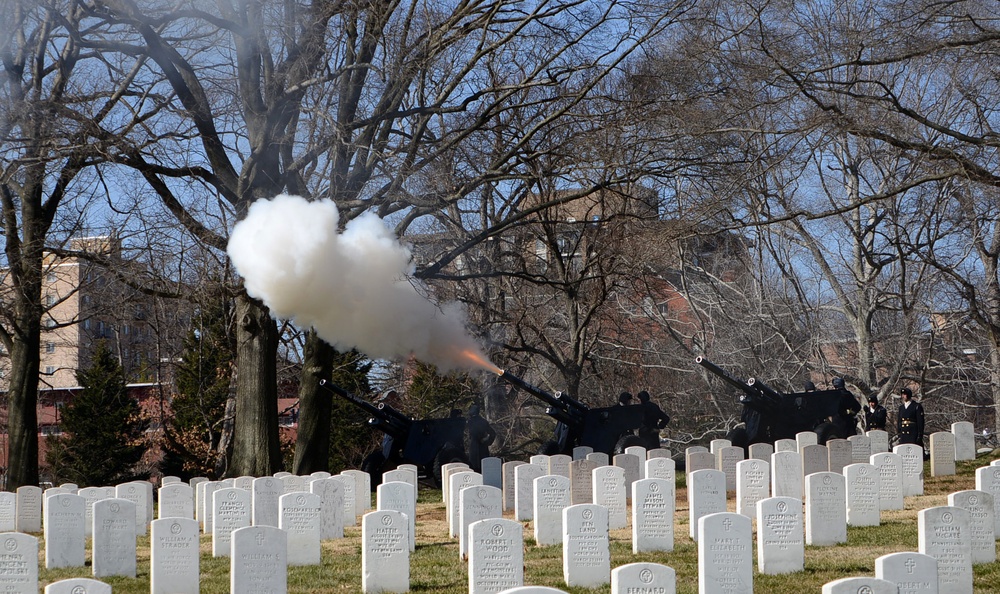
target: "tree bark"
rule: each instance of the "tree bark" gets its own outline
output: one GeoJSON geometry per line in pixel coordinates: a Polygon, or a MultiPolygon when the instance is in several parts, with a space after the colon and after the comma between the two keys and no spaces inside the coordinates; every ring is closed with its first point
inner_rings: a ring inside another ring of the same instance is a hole
{"type": "Polygon", "coordinates": [[[233,453],[228,476],[268,476],[281,469],[281,462],[277,418],[277,391],[275,362],[277,354],[278,337],[276,324],[263,304],[244,294],[237,297],[236,310],[238,320],[236,362],[238,373],[233,453]]]}
{"type": "Polygon", "coordinates": [[[332,371],[332,360],[334,349],[316,335],[315,331],[310,331],[306,338],[303,365],[299,390],[299,418],[297,440],[292,472],[297,475],[305,476],[314,472],[329,470],[332,401],[329,395],[318,385],[321,379],[329,379],[332,371]]]}

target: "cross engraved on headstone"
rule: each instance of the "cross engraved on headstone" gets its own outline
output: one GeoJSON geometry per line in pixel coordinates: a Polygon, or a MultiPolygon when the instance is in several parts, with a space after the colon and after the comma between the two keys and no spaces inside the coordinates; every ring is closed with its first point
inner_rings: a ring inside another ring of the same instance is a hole
{"type": "Polygon", "coordinates": [[[916,563],[913,559],[907,559],[904,564],[906,568],[908,574],[913,574],[916,563]]]}
{"type": "Polygon", "coordinates": [[[255,538],[256,542],[258,546],[263,546],[264,541],[266,537],[262,534],[257,534],[255,538]]]}
{"type": "Polygon", "coordinates": [[[731,531],[732,520],[731,520],[727,518],[722,522],[725,530],[727,532],[731,531]]]}

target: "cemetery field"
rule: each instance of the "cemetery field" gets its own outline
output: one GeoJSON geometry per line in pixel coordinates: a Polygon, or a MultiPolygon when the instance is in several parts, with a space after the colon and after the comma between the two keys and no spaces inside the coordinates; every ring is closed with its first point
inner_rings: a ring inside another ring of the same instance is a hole
{"type": "MultiPolygon", "coordinates": [[[[947,504],[948,493],[975,488],[975,469],[988,464],[996,455],[981,455],[976,461],[958,462],[956,476],[932,477],[925,467],[924,495],[907,497],[903,511],[882,511],[880,527],[848,528],[848,543],[829,547],[806,546],[804,571],[778,576],[754,573],[754,591],[769,594],[804,594],[821,592],[823,584],[842,577],[874,575],[874,562],[877,557],[893,552],[916,551],[918,547],[917,514],[920,509],[947,504]]],[[[448,537],[448,524],[440,490],[422,489],[419,494],[417,517],[416,550],[411,556],[409,575],[412,592],[465,594],[469,591],[466,562],[459,560],[459,541],[448,537]]],[[[361,592],[361,527],[345,527],[345,538],[322,542],[322,564],[318,566],[290,567],[288,571],[288,593],[361,592]]],[[[638,561],[657,562],[675,569],[678,594],[698,594],[697,544],[688,536],[688,505],[683,473],[678,473],[675,524],[675,549],[671,552],[633,554],[630,528],[610,531],[611,568],[638,561]]],[[[563,581],[562,546],[535,547],[530,522],[525,522],[524,584],[553,586],[571,593],[610,592],[610,586],[593,589],[567,587],[563,581]]],[[[203,594],[226,593],[230,591],[229,558],[212,558],[211,536],[201,536],[201,590],[203,594]]],[[[147,594],[150,588],[149,536],[139,537],[137,578],[108,577],[102,579],[112,585],[115,594],[147,594]]],[[[974,591],[978,594],[1000,592],[1000,561],[974,566],[974,591]]],[[[88,543],[88,566],[84,569],[45,570],[43,561],[39,571],[39,586],[70,577],[90,577],[90,552],[88,543]]],[[[729,511],[735,511],[735,502],[731,494],[728,501],[729,511]]],[[[506,512],[504,518],[513,519],[513,512],[506,512]]]]}

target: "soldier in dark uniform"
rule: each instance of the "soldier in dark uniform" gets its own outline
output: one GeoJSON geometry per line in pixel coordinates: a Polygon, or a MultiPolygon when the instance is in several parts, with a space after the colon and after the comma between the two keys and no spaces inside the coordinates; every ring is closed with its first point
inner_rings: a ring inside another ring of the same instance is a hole
{"type": "Polygon", "coordinates": [[[923,447],[924,419],[924,411],[921,404],[912,400],[912,391],[908,388],[902,388],[900,394],[902,402],[897,412],[897,433],[899,440],[898,444],[915,444],[923,447]]]}
{"type": "Polygon", "coordinates": [[[660,437],[659,432],[670,422],[670,417],[655,403],[650,400],[650,395],[644,390],[639,392],[637,396],[643,411],[643,425],[638,429],[638,434],[647,449],[654,449],[660,447],[660,437]]]}
{"type": "Polygon", "coordinates": [[[862,407],[855,396],[847,389],[843,378],[833,378],[832,384],[834,388],[841,391],[842,393],[838,407],[838,414],[831,417],[830,420],[837,430],[837,434],[845,438],[856,434],[857,426],[856,415],[860,412],[862,407]]]}
{"type": "Polygon", "coordinates": [[[874,430],[885,430],[887,421],[887,410],[879,404],[877,396],[873,394],[868,396],[868,405],[864,409],[864,413],[865,429],[869,431],[874,430]]]}
{"type": "Polygon", "coordinates": [[[466,427],[469,443],[467,448],[470,466],[475,472],[480,472],[482,459],[490,456],[489,446],[493,443],[497,434],[488,421],[480,415],[480,408],[478,404],[473,404],[469,409],[466,427]]]}

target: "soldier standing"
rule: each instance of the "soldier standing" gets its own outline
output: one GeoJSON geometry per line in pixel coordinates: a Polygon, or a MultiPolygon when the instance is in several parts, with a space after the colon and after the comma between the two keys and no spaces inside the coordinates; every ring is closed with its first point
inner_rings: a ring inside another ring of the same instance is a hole
{"type": "Polygon", "coordinates": [[[468,452],[470,467],[477,472],[481,472],[481,462],[483,458],[490,457],[489,446],[495,441],[496,433],[488,421],[480,415],[480,408],[478,404],[473,404],[469,409],[467,421],[467,432],[469,441],[468,452]]]}
{"type": "Polygon", "coordinates": [[[867,431],[876,430],[885,430],[887,422],[887,412],[886,408],[880,405],[877,396],[873,394],[868,396],[868,404],[864,409],[864,415],[865,427],[867,431]]]}
{"type": "Polygon", "coordinates": [[[670,422],[670,417],[655,403],[650,401],[650,397],[647,391],[643,390],[638,393],[638,399],[643,411],[643,425],[639,428],[638,433],[644,444],[647,449],[654,449],[660,447],[660,437],[659,432],[670,422]]]}
{"type": "Polygon", "coordinates": [[[832,386],[843,393],[838,404],[838,413],[830,418],[830,420],[836,428],[839,436],[844,438],[856,434],[857,425],[856,416],[861,410],[861,406],[854,394],[847,390],[843,378],[837,377],[832,380],[832,386]]]}
{"type": "Polygon", "coordinates": [[[912,391],[908,388],[901,388],[900,395],[902,401],[897,414],[897,434],[899,438],[899,444],[915,444],[923,447],[924,419],[924,410],[921,404],[912,400],[912,391]]]}

